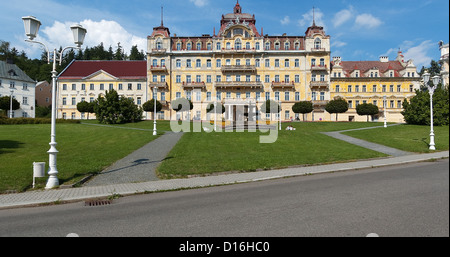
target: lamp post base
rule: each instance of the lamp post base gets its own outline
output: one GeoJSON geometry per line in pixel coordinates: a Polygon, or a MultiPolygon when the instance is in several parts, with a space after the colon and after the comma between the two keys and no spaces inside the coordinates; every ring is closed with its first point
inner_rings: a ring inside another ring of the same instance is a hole
{"type": "Polygon", "coordinates": [[[50,175],[50,176],[47,182],[45,189],[52,189],[59,186],[59,181],[57,177],[55,176],[57,175],[50,175]]]}
{"type": "Polygon", "coordinates": [[[434,139],[434,135],[433,131],[430,135],[430,143],[429,150],[436,150],[435,145],[434,139]]]}

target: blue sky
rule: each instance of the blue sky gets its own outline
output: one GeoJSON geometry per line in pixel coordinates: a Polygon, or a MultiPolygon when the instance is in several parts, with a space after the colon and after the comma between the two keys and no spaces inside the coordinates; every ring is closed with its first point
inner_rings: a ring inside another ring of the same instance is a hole
{"type": "MultiPolygon", "coordinates": [[[[428,66],[431,60],[438,60],[440,56],[438,43],[441,39],[447,44],[449,40],[449,4],[447,0],[380,0],[376,1],[324,0],[301,1],[297,0],[286,0],[279,2],[271,0],[239,0],[244,13],[255,14],[257,29],[264,28],[264,34],[275,35],[287,34],[297,36],[303,36],[308,26],[312,25],[312,8],[315,7],[316,24],[324,27],[327,34],[331,36],[332,56],[341,56],[343,60],[351,61],[368,60],[377,60],[379,56],[386,55],[392,59],[396,57],[398,49],[402,50],[406,59],[413,59],[419,70],[423,65],[428,66]]],[[[69,26],[78,22],[89,30],[84,44],[91,47],[103,42],[106,47],[116,47],[119,41],[127,52],[133,44],[146,51],[146,37],[151,34],[152,28],[160,25],[160,6],[164,5],[164,25],[170,29],[171,33],[181,36],[196,36],[204,34],[212,34],[214,27],[219,31],[221,15],[232,12],[237,0],[214,1],[210,0],[59,0],[0,0],[0,40],[8,41],[19,50],[25,50],[30,57],[38,57],[41,52],[39,46],[26,43],[21,17],[31,15],[37,17],[42,23],[38,39],[48,44],[51,48],[72,45],[69,26]]]]}

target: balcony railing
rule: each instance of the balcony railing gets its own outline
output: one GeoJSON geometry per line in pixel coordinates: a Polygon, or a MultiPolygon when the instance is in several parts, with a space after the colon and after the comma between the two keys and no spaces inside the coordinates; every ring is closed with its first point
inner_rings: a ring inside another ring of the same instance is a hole
{"type": "Polygon", "coordinates": [[[326,106],[326,105],[328,102],[329,101],[321,100],[313,100],[312,102],[314,107],[321,107],[326,106]]]}
{"type": "Polygon", "coordinates": [[[226,65],[222,66],[222,72],[256,72],[256,66],[254,65],[226,65]]]}
{"type": "Polygon", "coordinates": [[[185,88],[204,88],[206,87],[205,82],[182,82],[182,86],[185,88]]]}
{"type": "Polygon", "coordinates": [[[166,53],[166,49],[152,49],[152,54],[165,54],[166,53]]]}
{"type": "Polygon", "coordinates": [[[167,72],[167,70],[166,66],[158,66],[160,65],[154,66],[152,65],[150,68],[151,71],[154,72],[167,72]]]}
{"type": "Polygon", "coordinates": [[[313,89],[328,89],[329,87],[329,86],[328,82],[324,81],[310,81],[310,88],[313,89]]]}
{"type": "Polygon", "coordinates": [[[254,48],[246,49],[244,46],[243,48],[237,49],[232,48],[226,49],[228,48],[222,48],[221,52],[224,53],[243,53],[254,52],[258,51],[254,48]]]}
{"type": "Polygon", "coordinates": [[[327,65],[311,65],[311,70],[313,70],[326,71],[327,69],[327,65]]]}
{"type": "Polygon", "coordinates": [[[295,86],[294,82],[286,82],[282,81],[284,82],[272,82],[272,88],[294,88],[295,86]]]}
{"type": "Polygon", "coordinates": [[[311,51],[314,52],[326,52],[326,49],[324,48],[311,48],[311,51]]]}
{"type": "Polygon", "coordinates": [[[227,88],[244,87],[255,88],[259,88],[263,87],[263,86],[262,82],[250,81],[228,81],[224,82],[216,82],[215,85],[216,88],[227,88]]]}
{"type": "Polygon", "coordinates": [[[154,88],[155,87],[159,89],[167,88],[168,86],[167,82],[150,82],[149,85],[150,88],[154,88]]]}

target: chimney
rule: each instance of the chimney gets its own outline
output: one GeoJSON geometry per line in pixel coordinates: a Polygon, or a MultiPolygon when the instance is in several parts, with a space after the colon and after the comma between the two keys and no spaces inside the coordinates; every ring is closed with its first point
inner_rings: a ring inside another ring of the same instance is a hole
{"type": "Polygon", "coordinates": [[[340,65],[341,61],[341,57],[339,56],[335,57],[333,57],[333,61],[335,65],[340,65]]]}
{"type": "Polygon", "coordinates": [[[380,56],[380,62],[385,63],[389,62],[389,57],[387,56],[380,56]]]}

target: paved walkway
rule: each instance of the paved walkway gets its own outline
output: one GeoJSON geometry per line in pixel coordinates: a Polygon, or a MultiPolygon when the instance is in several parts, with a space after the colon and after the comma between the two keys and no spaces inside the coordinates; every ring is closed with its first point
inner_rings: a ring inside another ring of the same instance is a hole
{"type": "MultiPolygon", "coordinates": [[[[335,138],[341,140],[372,150],[386,154],[390,156],[402,156],[411,155],[412,153],[400,150],[382,145],[370,142],[341,134],[341,132],[353,131],[358,130],[364,130],[369,129],[380,128],[380,126],[376,127],[373,127],[353,129],[333,132],[321,132],[324,134],[335,138]]],[[[393,126],[402,125],[400,124],[391,124],[387,126],[393,126]]]]}
{"type": "Polygon", "coordinates": [[[134,152],[128,156],[118,161],[88,182],[83,185],[86,186],[98,186],[115,184],[132,183],[150,181],[155,181],[160,179],[156,176],[156,169],[161,162],[165,159],[170,151],[176,144],[183,134],[181,133],[166,132],[165,134],[152,141],[143,147],[134,152]]]}

